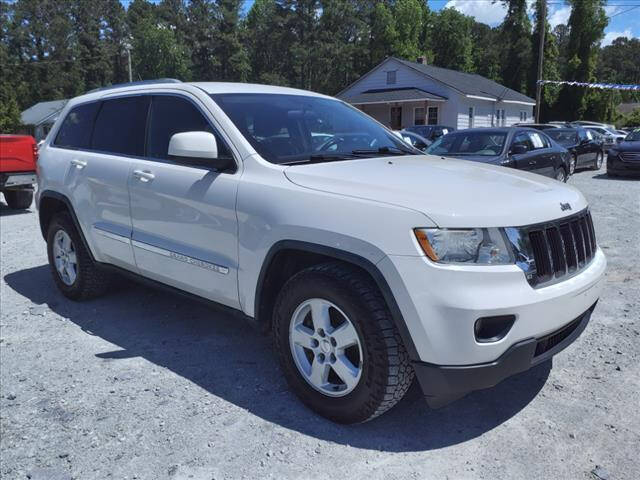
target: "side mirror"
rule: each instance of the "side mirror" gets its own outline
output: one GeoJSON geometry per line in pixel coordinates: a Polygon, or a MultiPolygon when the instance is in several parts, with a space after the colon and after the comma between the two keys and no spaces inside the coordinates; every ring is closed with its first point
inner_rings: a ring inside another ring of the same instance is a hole
{"type": "Polygon", "coordinates": [[[523,154],[528,152],[528,148],[525,145],[521,144],[516,144],[511,147],[510,152],[512,155],[516,155],[523,154]]]}
{"type": "Polygon", "coordinates": [[[232,158],[219,158],[216,138],[212,133],[203,131],[193,131],[178,133],[173,135],[170,140],[168,150],[168,154],[169,158],[186,164],[205,167],[210,167],[219,170],[225,170],[229,168],[234,164],[232,158]]]}
{"type": "Polygon", "coordinates": [[[621,143],[624,139],[621,137],[617,137],[616,140],[617,143],[621,143]]]}

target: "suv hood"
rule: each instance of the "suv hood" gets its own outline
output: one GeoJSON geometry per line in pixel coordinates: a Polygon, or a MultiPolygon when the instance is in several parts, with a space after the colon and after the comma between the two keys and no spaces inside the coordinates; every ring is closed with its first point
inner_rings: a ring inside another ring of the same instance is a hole
{"type": "Polygon", "coordinates": [[[300,186],[316,190],[395,205],[415,210],[425,214],[438,226],[453,228],[522,226],[549,221],[576,213],[587,206],[585,199],[577,189],[540,175],[518,171],[504,167],[426,155],[361,159],[286,167],[284,173],[290,181],[300,186]],[[569,203],[572,210],[561,211],[561,204],[569,203]]]}
{"type": "Polygon", "coordinates": [[[630,152],[639,152],[640,150],[640,141],[623,141],[614,146],[614,149],[621,151],[630,152]]]}

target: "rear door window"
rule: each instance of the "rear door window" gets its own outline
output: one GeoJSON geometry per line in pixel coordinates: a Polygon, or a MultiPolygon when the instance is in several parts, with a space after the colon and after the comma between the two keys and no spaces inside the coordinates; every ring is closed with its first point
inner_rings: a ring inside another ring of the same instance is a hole
{"type": "Polygon", "coordinates": [[[516,135],[511,146],[522,145],[525,147],[527,151],[533,150],[533,145],[530,138],[528,134],[524,132],[521,132],[516,135]]]}
{"type": "MultiPolygon", "coordinates": [[[[147,145],[147,156],[156,159],[167,159],[169,143],[172,136],[177,133],[196,131],[202,131],[209,132],[215,135],[218,149],[218,157],[223,158],[231,158],[231,152],[227,146],[213,129],[203,114],[188,100],[174,96],[153,96],[148,132],[147,145]]],[[[251,125],[246,128],[254,128],[252,118],[251,125]]]]}
{"type": "Polygon", "coordinates": [[[100,104],[99,102],[93,102],[73,107],[65,118],[57,134],[54,145],[58,147],[77,149],[87,149],[90,147],[91,135],[93,128],[95,116],[100,104]]]}
{"type": "Polygon", "coordinates": [[[145,129],[149,100],[149,96],[134,96],[103,101],[96,120],[92,142],[92,149],[103,152],[136,156],[144,156],[145,129]]]}

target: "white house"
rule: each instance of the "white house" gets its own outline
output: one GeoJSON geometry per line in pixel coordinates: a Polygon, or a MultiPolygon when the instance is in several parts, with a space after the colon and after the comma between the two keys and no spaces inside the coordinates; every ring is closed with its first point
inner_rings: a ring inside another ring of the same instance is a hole
{"type": "Polygon", "coordinates": [[[394,130],[398,130],[412,125],[437,124],[449,126],[459,129],[475,127],[508,126],[518,122],[533,122],[534,99],[479,75],[461,72],[429,65],[423,61],[415,62],[389,57],[338,94],[338,98],[352,104],[394,130]]]}

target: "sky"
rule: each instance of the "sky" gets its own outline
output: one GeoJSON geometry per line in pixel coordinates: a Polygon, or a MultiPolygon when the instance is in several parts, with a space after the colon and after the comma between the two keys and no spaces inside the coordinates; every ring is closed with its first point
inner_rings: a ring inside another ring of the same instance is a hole
{"type": "MultiPolygon", "coordinates": [[[[623,36],[640,38],[640,0],[607,0],[606,12],[610,19],[602,42],[603,46],[609,45],[615,38],[623,36]]],[[[501,23],[507,10],[502,2],[494,0],[428,0],[429,8],[434,11],[438,11],[444,8],[451,7],[467,15],[474,17],[477,21],[496,26],[501,23]]],[[[548,0],[549,11],[548,16],[552,29],[558,24],[567,23],[570,13],[570,7],[565,0],[548,0]]],[[[255,0],[244,0],[244,6],[245,12],[249,10],[255,0]]],[[[131,0],[120,0],[126,7],[131,0]]],[[[535,0],[526,0],[531,7],[535,0]]],[[[151,0],[156,4],[160,0],[151,0]]]]}

